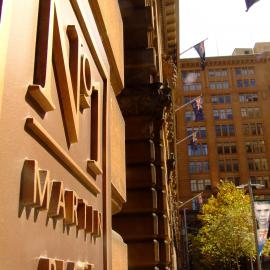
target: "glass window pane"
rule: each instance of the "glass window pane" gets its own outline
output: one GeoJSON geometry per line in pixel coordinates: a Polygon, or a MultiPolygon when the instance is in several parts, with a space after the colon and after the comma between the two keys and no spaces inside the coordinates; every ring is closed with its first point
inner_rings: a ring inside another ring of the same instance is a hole
{"type": "Polygon", "coordinates": [[[233,167],[233,171],[236,172],[240,171],[239,170],[238,160],[234,159],[235,160],[232,160],[233,167]]]}
{"type": "Polygon", "coordinates": [[[237,148],[235,144],[232,144],[231,147],[231,152],[232,154],[237,153],[237,148]]]}
{"type": "Polygon", "coordinates": [[[237,76],[241,75],[241,69],[239,68],[235,68],[235,73],[237,76]]]}
{"type": "Polygon", "coordinates": [[[206,138],[206,128],[204,127],[200,127],[200,134],[201,138],[204,138],[202,139],[206,138]]]}
{"type": "Polygon", "coordinates": [[[199,191],[203,191],[204,189],[204,181],[202,180],[198,180],[198,189],[199,191]]]}
{"type": "Polygon", "coordinates": [[[226,97],[225,95],[225,103],[231,103],[231,96],[227,95],[226,97]]]}
{"type": "Polygon", "coordinates": [[[208,188],[211,187],[211,183],[210,179],[206,179],[204,180],[205,188],[206,189],[208,188]]]}
{"type": "Polygon", "coordinates": [[[223,154],[223,146],[220,144],[217,145],[217,150],[218,154],[223,154]]]}
{"type": "Polygon", "coordinates": [[[210,90],[211,89],[215,89],[215,83],[214,82],[210,82],[209,85],[210,90]]]}
{"type": "Polygon", "coordinates": [[[197,191],[197,185],[196,180],[192,180],[190,181],[191,185],[191,191],[197,191]]]}
{"type": "Polygon", "coordinates": [[[234,126],[232,125],[227,126],[229,127],[229,136],[235,136],[235,133],[234,126]]]}
{"type": "Polygon", "coordinates": [[[244,81],[244,87],[248,87],[249,85],[249,81],[250,80],[246,79],[244,81]]]}
{"type": "Polygon", "coordinates": [[[237,87],[241,88],[243,85],[242,80],[237,80],[237,87]]]}
{"type": "Polygon", "coordinates": [[[225,171],[225,167],[224,162],[223,160],[219,160],[219,168],[220,172],[224,172],[225,171]]]}
{"type": "Polygon", "coordinates": [[[249,170],[254,170],[254,166],[253,161],[252,159],[248,159],[248,166],[249,170]]]}
{"type": "Polygon", "coordinates": [[[228,89],[229,88],[229,84],[228,81],[224,81],[223,83],[223,87],[224,89],[228,89]]]}
{"type": "Polygon", "coordinates": [[[226,114],[227,112],[227,119],[229,119],[229,120],[233,118],[232,115],[232,109],[227,109],[226,114]]]}
{"type": "Polygon", "coordinates": [[[219,120],[219,114],[218,110],[213,110],[214,119],[217,120],[219,120]]]}
{"type": "Polygon", "coordinates": [[[226,101],[224,101],[224,96],[219,96],[219,103],[222,104],[226,101]]]}
{"type": "Polygon", "coordinates": [[[226,125],[222,125],[222,136],[228,136],[228,126],[226,125]]]}
{"type": "Polygon", "coordinates": [[[217,125],[215,126],[216,132],[216,136],[221,136],[221,126],[217,125]]]}
{"type": "Polygon", "coordinates": [[[217,104],[218,102],[218,97],[217,96],[213,96],[211,97],[212,103],[217,104]]]}

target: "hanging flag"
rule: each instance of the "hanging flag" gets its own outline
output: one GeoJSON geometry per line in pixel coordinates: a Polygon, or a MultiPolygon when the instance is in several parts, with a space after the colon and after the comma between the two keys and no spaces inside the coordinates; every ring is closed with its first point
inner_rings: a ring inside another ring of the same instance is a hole
{"type": "Polygon", "coordinates": [[[202,98],[200,95],[198,98],[194,99],[191,103],[195,116],[195,121],[203,121],[204,119],[203,111],[202,106],[202,98]]]}
{"type": "Polygon", "coordinates": [[[200,210],[203,204],[203,201],[202,194],[200,193],[197,198],[197,202],[199,206],[199,208],[200,210]]]}
{"type": "Polygon", "coordinates": [[[246,4],[246,9],[247,7],[246,12],[247,12],[252,5],[259,1],[260,0],[245,0],[246,4]]]}
{"type": "Polygon", "coordinates": [[[192,134],[191,145],[192,148],[194,152],[195,151],[197,150],[198,139],[197,138],[196,132],[193,132],[192,134]]]}
{"type": "Polygon", "coordinates": [[[204,70],[205,66],[205,52],[204,41],[201,41],[201,42],[195,45],[194,46],[195,49],[199,55],[201,60],[201,64],[200,62],[202,70],[204,70]]]}

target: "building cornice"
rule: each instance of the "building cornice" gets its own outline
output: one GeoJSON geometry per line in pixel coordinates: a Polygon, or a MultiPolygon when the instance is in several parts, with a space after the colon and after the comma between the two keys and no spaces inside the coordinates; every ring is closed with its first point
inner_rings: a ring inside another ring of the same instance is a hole
{"type": "MultiPolygon", "coordinates": [[[[265,63],[270,61],[270,54],[266,53],[261,53],[263,54],[242,55],[241,56],[237,55],[232,56],[212,57],[206,57],[206,68],[221,66],[219,67],[226,66],[249,65],[252,65],[260,63],[265,63]]],[[[198,58],[188,58],[186,59],[180,59],[180,69],[193,68],[200,68],[200,59],[198,58]]]]}
{"type": "Polygon", "coordinates": [[[179,0],[163,0],[161,1],[162,11],[162,15],[164,34],[164,49],[166,54],[170,56],[172,56],[175,61],[175,63],[177,62],[179,50],[178,51],[179,37],[179,0]]]}

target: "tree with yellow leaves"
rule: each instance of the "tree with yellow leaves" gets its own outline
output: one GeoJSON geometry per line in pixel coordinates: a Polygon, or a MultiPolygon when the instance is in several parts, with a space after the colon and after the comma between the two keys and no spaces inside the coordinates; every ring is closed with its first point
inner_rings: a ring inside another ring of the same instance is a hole
{"type": "Polygon", "coordinates": [[[222,264],[225,269],[240,269],[240,260],[246,258],[254,260],[256,253],[251,208],[249,196],[244,193],[242,189],[237,189],[233,183],[224,183],[222,181],[218,187],[219,191],[216,197],[211,196],[207,204],[203,204],[202,213],[199,218],[202,222],[202,226],[195,240],[199,243],[201,253],[211,262],[215,264],[222,264]]]}

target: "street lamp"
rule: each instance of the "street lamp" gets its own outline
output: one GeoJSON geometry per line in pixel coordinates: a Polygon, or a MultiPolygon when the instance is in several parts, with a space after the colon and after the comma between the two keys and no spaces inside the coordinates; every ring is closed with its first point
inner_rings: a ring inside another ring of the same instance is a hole
{"type": "Polygon", "coordinates": [[[252,214],[253,226],[254,234],[256,249],[256,250],[257,270],[262,270],[261,266],[261,262],[259,252],[258,245],[258,241],[257,226],[255,213],[254,204],[254,199],[253,195],[252,186],[259,187],[264,187],[264,185],[258,184],[251,184],[251,182],[247,183],[249,184],[243,184],[236,187],[239,188],[243,188],[248,187],[249,197],[250,195],[251,206],[252,214]]]}
{"type": "MultiPolygon", "coordinates": [[[[189,270],[190,270],[189,254],[188,239],[187,223],[186,210],[188,209],[184,208],[183,211],[184,230],[185,240],[185,249],[186,257],[185,255],[186,263],[186,269],[189,270]]],[[[202,196],[203,192],[200,192],[200,193],[185,201],[186,202],[178,201],[176,206],[179,210],[181,208],[196,198],[202,196]]]]}

